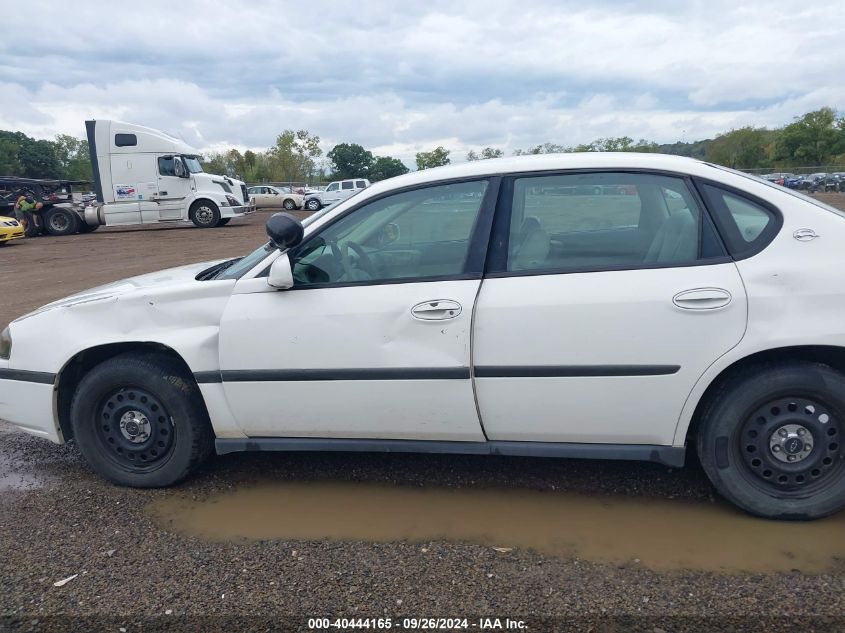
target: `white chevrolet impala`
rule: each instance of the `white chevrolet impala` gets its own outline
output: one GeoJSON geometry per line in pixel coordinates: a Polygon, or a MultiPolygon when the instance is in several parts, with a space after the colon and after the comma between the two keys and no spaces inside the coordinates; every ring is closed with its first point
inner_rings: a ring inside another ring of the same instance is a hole
{"type": "Polygon", "coordinates": [[[249,450],[392,451],[630,459],[682,466],[690,445],[723,496],[755,515],[779,518],[816,518],[845,507],[845,214],[781,187],[706,163],[661,155],[587,153],[487,160],[423,171],[380,182],[304,223],[279,213],[268,220],[269,243],[240,259],[193,265],[127,279],[52,303],[11,323],[0,338],[0,417],[56,443],[74,439],[92,468],[117,484],[150,487],[177,483],[210,454],[249,450]]]}

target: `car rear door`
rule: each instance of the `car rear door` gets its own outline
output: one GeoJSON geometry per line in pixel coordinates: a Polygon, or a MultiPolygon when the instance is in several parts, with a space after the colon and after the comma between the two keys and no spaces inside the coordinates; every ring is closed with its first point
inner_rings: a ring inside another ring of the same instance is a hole
{"type": "Polygon", "coordinates": [[[289,253],[296,285],[288,291],[275,291],[257,279],[240,280],[224,312],[219,337],[221,376],[228,403],[241,428],[249,437],[302,437],[420,440],[483,441],[470,374],[471,325],[493,213],[498,179],[474,180],[419,187],[371,200],[307,235],[302,244],[289,253]]]}
{"type": "Polygon", "coordinates": [[[489,268],[477,302],[473,350],[475,385],[482,421],[489,440],[672,445],[679,414],[692,387],[708,366],[742,339],[747,315],[745,291],[735,264],[730,260],[694,188],[686,178],[662,174],[593,172],[587,173],[516,177],[505,180],[501,212],[497,217],[489,268]],[[613,195],[613,185],[634,195],[613,195]],[[576,186],[578,193],[565,195],[560,192],[576,186]]]}

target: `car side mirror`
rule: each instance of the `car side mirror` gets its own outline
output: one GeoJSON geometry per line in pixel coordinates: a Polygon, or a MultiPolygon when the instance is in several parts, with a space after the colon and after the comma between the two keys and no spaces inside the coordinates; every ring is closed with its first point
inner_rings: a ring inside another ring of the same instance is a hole
{"type": "Polygon", "coordinates": [[[266,226],[266,231],[272,245],[278,249],[283,251],[296,246],[302,241],[304,233],[304,228],[300,221],[288,213],[274,213],[267,221],[266,226]]]}
{"type": "Polygon", "coordinates": [[[294,284],[292,269],[289,257],[287,253],[283,253],[275,259],[271,265],[268,278],[268,285],[279,290],[283,290],[290,289],[294,284]]]}

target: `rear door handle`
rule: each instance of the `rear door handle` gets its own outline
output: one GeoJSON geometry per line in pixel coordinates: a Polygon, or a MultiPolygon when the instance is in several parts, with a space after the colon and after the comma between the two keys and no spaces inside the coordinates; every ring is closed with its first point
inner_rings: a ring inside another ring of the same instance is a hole
{"type": "Polygon", "coordinates": [[[683,291],[678,293],[673,297],[673,304],[680,308],[690,310],[712,310],[726,307],[732,300],[732,295],[726,290],[719,288],[700,288],[683,291]]]}
{"type": "Polygon", "coordinates": [[[457,317],[462,312],[462,307],[457,301],[440,299],[422,302],[416,305],[411,309],[411,313],[414,318],[421,320],[447,320],[457,317]]]}

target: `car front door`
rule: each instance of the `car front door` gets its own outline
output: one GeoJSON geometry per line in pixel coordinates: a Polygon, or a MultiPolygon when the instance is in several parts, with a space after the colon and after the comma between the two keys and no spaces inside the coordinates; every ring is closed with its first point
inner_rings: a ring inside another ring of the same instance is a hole
{"type": "Polygon", "coordinates": [[[324,206],[328,206],[336,202],[340,199],[340,182],[333,182],[328,185],[322,195],[322,201],[324,206]]]}
{"type": "Polygon", "coordinates": [[[481,417],[488,439],[586,443],[670,445],[686,398],[707,367],[742,339],[747,315],[745,289],[690,181],[681,177],[643,173],[582,173],[508,179],[503,186],[504,210],[497,218],[490,265],[477,302],[474,338],[474,375],[481,417]]]}
{"type": "Polygon", "coordinates": [[[498,181],[484,179],[423,187],[389,195],[368,202],[308,234],[302,244],[289,252],[295,283],[289,291],[274,291],[257,279],[239,280],[220,324],[220,372],[229,405],[241,428],[250,437],[317,437],[428,440],[483,441],[470,376],[470,349],[473,308],[479,287],[498,181]]]}

